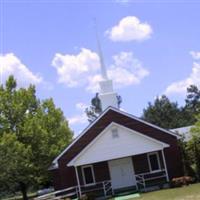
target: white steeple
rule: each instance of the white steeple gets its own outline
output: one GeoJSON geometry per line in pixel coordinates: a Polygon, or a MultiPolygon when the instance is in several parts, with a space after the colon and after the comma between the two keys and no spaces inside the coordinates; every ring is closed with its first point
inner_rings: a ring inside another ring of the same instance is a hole
{"type": "Polygon", "coordinates": [[[99,40],[97,30],[96,32],[96,36],[97,42],[98,52],[100,60],[101,72],[102,77],[104,80],[108,80],[106,68],[105,66],[102,52],[100,42],[99,40]]]}
{"type": "Polygon", "coordinates": [[[108,78],[106,69],[103,58],[103,54],[101,48],[100,42],[98,37],[97,28],[96,31],[96,35],[98,50],[99,57],[100,59],[101,75],[103,80],[99,82],[100,86],[100,90],[99,97],[101,101],[102,110],[104,110],[108,107],[110,106],[118,108],[117,93],[116,94],[113,90],[113,85],[112,80],[109,80],[108,78]]]}

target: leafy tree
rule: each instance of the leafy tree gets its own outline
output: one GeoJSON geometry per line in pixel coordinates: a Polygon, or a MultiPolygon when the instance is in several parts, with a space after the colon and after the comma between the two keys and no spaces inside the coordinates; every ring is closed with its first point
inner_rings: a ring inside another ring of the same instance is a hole
{"type": "Polygon", "coordinates": [[[161,98],[156,98],[153,103],[149,103],[147,108],[143,112],[143,119],[164,128],[170,129],[180,127],[194,125],[195,123],[195,128],[191,129],[193,133],[191,141],[187,142],[183,138],[179,141],[182,158],[183,168],[185,175],[196,176],[199,181],[200,179],[200,91],[197,86],[192,85],[187,88],[187,95],[185,99],[185,105],[181,107],[178,107],[178,104],[170,101],[164,94],[161,98]]]}
{"type": "Polygon", "coordinates": [[[192,138],[189,143],[190,151],[191,149],[191,154],[192,162],[194,163],[195,167],[195,169],[198,180],[200,180],[200,113],[197,117],[197,122],[196,122],[194,127],[192,129],[192,138]]]}
{"type": "Polygon", "coordinates": [[[1,85],[0,89],[0,164],[1,168],[0,173],[0,188],[5,188],[10,191],[20,189],[23,195],[23,199],[27,200],[27,191],[30,186],[32,187],[49,183],[49,176],[47,170],[55,156],[71,141],[73,135],[61,110],[55,107],[52,99],[48,99],[41,101],[36,98],[36,94],[35,87],[31,85],[27,88],[23,88],[17,89],[17,84],[13,76],[10,76],[7,81],[5,86],[1,85]]]}
{"type": "Polygon", "coordinates": [[[33,166],[32,164],[31,166],[31,149],[30,147],[26,147],[23,143],[19,142],[15,133],[9,134],[4,133],[1,137],[0,142],[0,155],[1,159],[0,162],[1,168],[0,179],[0,183],[3,187],[4,190],[11,191],[14,193],[15,190],[18,190],[18,188],[22,191],[24,198],[27,198],[26,193],[27,181],[29,181],[29,185],[31,180],[34,180],[34,175],[32,174],[33,166]]]}
{"type": "Polygon", "coordinates": [[[88,118],[88,120],[90,123],[96,119],[102,111],[101,101],[99,97],[99,95],[97,92],[94,98],[92,98],[91,103],[91,104],[87,109],[86,107],[85,112],[88,118]]]}
{"type": "Polygon", "coordinates": [[[200,91],[197,86],[193,85],[190,85],[187,89],[187,96],[185,102],[186,100],[186,107],[192,111],[193,111],[194,115],[195,113],[199,113],[200,111],[200,91]]]}
{"type": "MultiPolygon", "coordinates": [[[[92,97],[91,104],[87,109],[86,107],[85,112],[88,118],[88,120],[90,123],[94,121],[102,112],[103,111],[102,108],[101,101],[99,97],[99,93],[96,93],[95,97],[93,99],[92,97]]],[[[120,95],[117,95],[116,98],[118,107],[119,109],[122,102],[122,99],[120,95]]]]}
{"type": "Polygon", "coordinates": [[[179,109],[178,104],[170,101],[167,96],[164,95],[159,98],[158,96],[153,103],[148,102],[148,106],[147,108],[143,110],[143,114],[142,118],[147,121],[154,124],[164,128],[169,129],[179,127],[183,125],[180,119],[181,114],[181,110],[179,109]]]}
{"type": "Polygon", "coordinates": [[[185,101],[186,104],[185,105],[184,110],[186,114],[186,116],[185,116],[189,122],[190,124],[194,124],[196,122],[196,118],[195,117],[200,111],[200,91],[197,86],[193,85],[190,85],[187,89],[187,95],[185,101]]]}
{"type": "Polygon", "coordinates": [[[188,142],[185,141],[185,137],[183,135],[179,141],[179,144],[180,150],[182,161],[183,172],[185,176],[190,176],[194,177],[195,176],[195,172],[193,168],[192,167],[191,152],[189,147],[188,142]]]}

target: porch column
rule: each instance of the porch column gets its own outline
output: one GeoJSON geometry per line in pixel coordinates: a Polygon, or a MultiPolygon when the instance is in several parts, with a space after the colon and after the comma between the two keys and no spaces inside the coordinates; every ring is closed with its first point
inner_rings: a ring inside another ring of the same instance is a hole
{"type": "Polygon", "coordinates": [[[162,149],[162,152],[163,162],[166,174],[167,182],[169,182],[169,178],[168,173],[166,162],[164,153],[164,149],[162,149]]]}
{"type": "Polygon", "coordinates": [[[82,196],[81,191],[80,183],[79,178],[77,167],[76,165],[75,167],[76,177],[78,186],[79,196],[81,197],[82,196]]]}

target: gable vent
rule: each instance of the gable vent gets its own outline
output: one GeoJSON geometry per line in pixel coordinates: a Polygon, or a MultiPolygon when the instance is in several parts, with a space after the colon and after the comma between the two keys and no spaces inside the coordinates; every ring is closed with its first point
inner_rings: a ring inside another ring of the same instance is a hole
{"type": "Polygon", "coordinates": [[[117,128],[113,128],[112,131],[112,138],[118,138],[119,137],[118,130],[117,128]]]}

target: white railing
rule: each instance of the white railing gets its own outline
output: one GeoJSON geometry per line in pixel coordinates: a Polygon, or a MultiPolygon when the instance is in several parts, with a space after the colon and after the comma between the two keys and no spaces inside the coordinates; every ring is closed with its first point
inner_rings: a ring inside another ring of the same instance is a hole
{"type": "Polygon", "coordinates": [[[163,178],[166,178],[166,182],[167,180],[167,175],[165,170],[160,170],[162,171],[150,172],[138,174],[135,175],[136,179],[136,183],[137,183],[136,185],[138,190],[141,188],[138,186],[143,186],[141,187],[145,190],[143,191],[146,191],[146,182],[155,180],[163,178]],[[149,175],[153,176],[151,177],[146,178],[145,176],[147,176],[149,175]],[[156,174],[160,174],[162,175],[157,175],[156,177],[156,174]]]}
{"type": "MultiPolygon", "coordinates": [[[[114,195],[114,191],[112,187],[112,184],[110,180],[108,180],[101,182],[97,182],[93,185],[89,186],[85,185],[80,185],[81,192],[82,196],[83,194],[92,193],[103,192],[105,198],[107,198],[109,196],[114,195]]],[[[76,198],[80,197],[79,189],[78,186],[73,186],[75,187],[71,187],[61,190],[60,190],[43,195],[35,198],[35,200],[56,200],[74,197],[76,198]]],[[[142,188],[145,192],[146,190],[147,182],[150,181],[163,178],[166,178],[167,181],[167,175],[165,170],[160,170],[162,171],[152,172],[153,173],[150,172],[138,174],[135,175],[136,180],[136,184],[137,190],[141,190],[142,188]]]]}
{"type": "Polygon", "coordinates": [[[42,195],[33,199],[37,200],[49,200],[53,199],[51,200],[61,199],[73,197],[73,196],[78,197],[78,187],[76,186],[72,187],[71,187],[61,190],[60,190],[53,192],[43,195],[42,195]]]}
{"type": "Polygon", "coordinates": [[[114,190],[113,192],[111,181],[104,181],[103,184],[104,195],[105,197],[109,196],[109,193],[110,191],[113,196],[114,194],[114,190]]]}
{"type": "Polygon", "coordinates": [[[136,186],[138,191],[140,188],[139,186],[142,186],[145,191],[146,185],[145,181],[144,176],[139,174],[140,175],[135,175],[136,179],[136,186]]]}
{"type": "Polygon", "coordinates": [[[90,186],[82,185],[80,186],[81,190],[82,195],[83,194],[89,193],[93,193],[102,192],[102,190],[105,197],[109,196],[109,193],[113,194],[112,185],[110,180],[105,180],[107,181],[100,182],[96,182],[94,185],[90,186]]]}
{"type": "MultiPolygon", "coordinates": [[[[56,200],[68,198],[73,197],[77,198],[80,196],[78,186],[73,186],[75,187],[71,187],[61,190],[60,190],[43,195],[35,198],[35,200],[56,200]]],[[[112,195],[113,194],[114,194],[112,189],[112,185],[110,180],[106,180],[108,181],[98,182],[95,183],[95,184],[91,186],[81,185],[80,187],[82,195],[85,194],[99,191],[103,191],[104,196],[107,197],[112,195]]]]}

